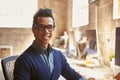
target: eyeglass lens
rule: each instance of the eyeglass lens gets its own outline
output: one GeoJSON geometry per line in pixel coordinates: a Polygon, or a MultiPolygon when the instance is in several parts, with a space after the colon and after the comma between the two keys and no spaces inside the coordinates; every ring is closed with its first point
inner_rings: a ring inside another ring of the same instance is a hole
{"type": "Polygon", "coordinates": [[[51,32],[54,30],[54,25],[46,25],[41,24],[37,25],[38,28],[42,30],[45,30],[46,29],[51,32]]]}

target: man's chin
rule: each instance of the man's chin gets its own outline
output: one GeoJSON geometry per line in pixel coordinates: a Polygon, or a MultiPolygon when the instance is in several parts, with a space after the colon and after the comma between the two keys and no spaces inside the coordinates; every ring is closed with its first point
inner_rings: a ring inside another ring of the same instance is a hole
{"type": "Polygon", "coordinates": [[[44,44],[48,44],[50,42],[48,41],[43,41],[44,44]]]}

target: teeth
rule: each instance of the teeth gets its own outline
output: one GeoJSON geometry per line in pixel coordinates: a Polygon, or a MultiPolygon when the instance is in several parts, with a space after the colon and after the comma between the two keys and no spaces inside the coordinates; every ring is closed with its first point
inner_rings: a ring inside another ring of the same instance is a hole
{"type": "Polygon", "coordinates": [[[42,36],[44,40],[49,40],[50,36],[50,34],[45,34],[42,36]]]}
{"type": "Polygon", "coordinates": [[[49,39],[49,36],[44,36],[43,38],[45,39],[49,39]]]}

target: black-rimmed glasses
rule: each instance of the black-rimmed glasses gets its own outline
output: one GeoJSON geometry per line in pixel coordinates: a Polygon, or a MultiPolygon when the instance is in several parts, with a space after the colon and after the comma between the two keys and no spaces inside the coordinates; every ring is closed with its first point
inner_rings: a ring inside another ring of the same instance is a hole
{"type": "Polygon", "coordinates": [[[53,25],[49,25],[37,24],[39,25],[35,25],[35,27],[41,30],[45,30],[46,29],[50,32],[52,32],[54,30],[55,26],[53,25]]]}

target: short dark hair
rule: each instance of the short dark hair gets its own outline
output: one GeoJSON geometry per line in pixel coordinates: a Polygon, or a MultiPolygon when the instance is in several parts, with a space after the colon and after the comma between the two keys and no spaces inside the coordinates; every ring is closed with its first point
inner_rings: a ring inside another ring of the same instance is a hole
{"type": "Polygon", "coordinates": [[[42,9],[41,7],[34,15],[33,18],[33,26],[37,24],[37,17],[51,17],[53,20],[55,26],[54,16],[53,18],[52,10],[47,8],[42,9]]]}

